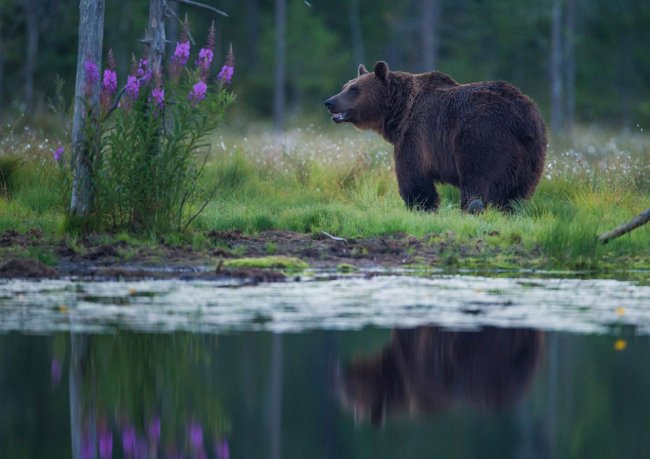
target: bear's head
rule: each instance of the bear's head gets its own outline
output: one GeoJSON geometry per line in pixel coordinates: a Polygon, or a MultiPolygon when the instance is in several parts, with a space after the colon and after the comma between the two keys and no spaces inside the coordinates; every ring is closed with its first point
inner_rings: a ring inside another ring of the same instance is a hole
{"type": "Polygon", "coordinates": [[[362,63],[359,67],[357,78],[351,80],[344,85],[342,91],[324,102],[326,106],[332,115],[331,119],[336,123],[348,122],[353,123],[358,129],[370,129],[379,130],[383,119],[382,109],[389,97],[389,69],[386,62],[380,61],[375,64],[374,72],[368,72],[362,63]]]}

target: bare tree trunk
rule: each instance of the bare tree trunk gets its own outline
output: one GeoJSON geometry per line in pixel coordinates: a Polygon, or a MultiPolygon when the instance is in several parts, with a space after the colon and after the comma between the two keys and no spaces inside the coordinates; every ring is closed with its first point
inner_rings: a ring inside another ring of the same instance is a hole
{"type": "Polygon", "coordinates": [[[103,39],[104,17],[104,0],[80,0],[79,38],[78,47],[72,136],[73,162],[73,182],[70,213],[76,216],[87,216],[90,212],[94,197],[94,189],[91,165],[91,152],[87,140],[87,133],[98,128],[96,116],[99,112],[99,96],[100,82],[98,77],[93,83],[90,88],[86,88],[86,75],[84,63],[87,59],[93,61],[100,69],[103,39]]]}
{"type": "Polygon", "coordinates": [[[175,46],[179,39],[179,33],[178,4],[175,2],[170,2],[167,6],[173,13],[171,16],[171,20],[167,23],[168,41],[168,49],[167,51],[171,54],[175,51],[175,46]]]}
{"type": "Polygon", "coordinates": [[[553,0],[551,34],[551,53],[550,66],[551,88],[551,125],[554,135],[563,130],[563,89],[562,66],[562,0],[553,0]]]}
{"type": "Polygon", "coordinates": [[[36,65],[36,60],[38,48],[39,29],[38,18],[38,0],[23,0],[26,24],[26,43],[25,66],[25,101],[29,112],[33,109],[34,101],[34,76],[36,65]]]}
{"type": "Polygon", "coordinates": [[[351,33],[354,61],[353,63],[355,67],[365,62],[365,49],[363,37],[363,33],[361,25],[360,16],[359,0],[350,0],[349,5],[349,10],[351,33]]]}
{"type": "Polygon", "coordinates": [[[575,40],[576,0],[567,0],[565,24],[564,56],[565,62],[565,106],[566,128],[569,132],[573,129],[573,125],[575,120],[575,71],[576,67],[575,52],[575,40]]]}
{"type": "Polygon", "coordinates": [[[439,45],[439,32],[440,4],[440,0],[423,0],[421,3],[420,20],[421,52],[422,50],[421,65],[421,70],[425,72],[433,70],[437,65],[437,61],[439,45]]]}
{"type": "Polygon", "coordinates": [[[250,66],[252,72],[255,72],[258,68],[258,58],[259,54],[258,50],[259,46],[260,26],[259,0],[247,0],[247,17],[246,22],[248,42],[248,59],[251,65],[250,66]]]}
{"type": "MultiPolygon", "coordinates": [[[[621,114],[620,121],[627,130],[633,126],[632,118],[633,119],[634,94],[633,90],[634,60],[632,53],[634,46],[633,38],[628,26],[617,40],[619,40],[617,69],[618,67],[618,80],[620,83],[616,85],[618,89],[619,97],[618,103],[621,108],[621,114]]],[[[631,14],[627,6],[623,4],[624,14],[626,17],[631,14]]],[[[629,23],[629,19],[625,22],[629,23]]]]}
{"type": "Polygon", "coordinates": [[[275,75],[274,106],[274,128],[278,133],[284,130],[286,106],[286,12],[286,0],[275,0],[275,29],[276,47],[275,52],[276,56],[275,75]]]}
{"type": "Polygon", "coordinates": [[[166,44],[164,23],[165,19],[165,15],[164,0],[150,0],[149,5],[149,11],[148,26],[146,34],[145,43],[148,49],[147,55],[149,60],[149,67],[154,74],[162,74],[162,62],[165,51],[166,44]]]}

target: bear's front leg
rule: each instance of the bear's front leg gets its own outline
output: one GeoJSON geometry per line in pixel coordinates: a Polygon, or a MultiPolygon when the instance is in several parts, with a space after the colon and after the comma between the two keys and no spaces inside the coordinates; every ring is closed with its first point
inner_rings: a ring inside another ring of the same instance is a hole
{"type": "Polygon", "coordinates": [[[409,209],[417,209],[427,211],[433,211],[437,209],[439,204],[439,197],[431,178],[419,170],[419,165],[417,161],[409,161],[404,158],[399,158],[396,154],[396,172],[399,191],[402,198],[409,209]]]}

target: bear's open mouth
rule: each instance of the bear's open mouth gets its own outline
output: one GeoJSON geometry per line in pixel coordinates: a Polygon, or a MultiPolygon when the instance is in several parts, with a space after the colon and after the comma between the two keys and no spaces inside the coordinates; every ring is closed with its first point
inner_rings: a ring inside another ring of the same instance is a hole
{"type": "Polygon", "coordinates": [[[346,121],[346,117],[347,113],[346,112],[343,112],[339,113],[332,113],[332,115],[331,119],[336,123],[340,123],[346,121]]]}

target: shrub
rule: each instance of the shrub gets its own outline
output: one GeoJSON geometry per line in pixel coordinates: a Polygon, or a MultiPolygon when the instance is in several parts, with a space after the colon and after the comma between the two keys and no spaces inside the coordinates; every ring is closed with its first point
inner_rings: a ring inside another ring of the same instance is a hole
{"type": "MultiPolygon", "coordinates": [[[[190,55],[187,21],[185,30],[168,65],[169,71],[167,77],[152,71],[152,67],[146,56],[136,62],[134,57],[131,72],[124,87],[118,92],[112,52],[109,52],[107,68],[103,72],[100,97],[101,107],[97,123],[90,122],[86,137],[90,154],[90,168],[94,199],[90,221],[95,228],[155,233],[185,229],[203,209],[216,190],[215,186],[200,186],[210,146],[207,137],[220,123],[227,108],[235,99],[228,89],[234,69],[234,59],[231,47],[226,62],[216,78],[210,76],[214,43],[214,23],[210,29],[206,45],[200,50],[193,66],[187,66],[190,55]]],[[[94,62],[86,61],[85,68],[87,79],[99,76],[94,62]]],[[[64,175],[71,173],[60,154],[58,160],[64,175]]]]}

